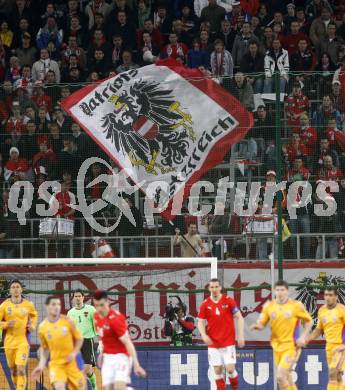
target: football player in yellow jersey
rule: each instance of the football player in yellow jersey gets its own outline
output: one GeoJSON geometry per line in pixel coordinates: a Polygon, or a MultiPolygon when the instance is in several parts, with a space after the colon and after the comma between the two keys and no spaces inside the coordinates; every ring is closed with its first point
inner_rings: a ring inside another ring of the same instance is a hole
{"type": "Polygon", "coordinates": [[[342,380],[342,376],[345,369],[345,338],[345,306],[338,303],[337,300],[338,296],[336,287],[328,287],[324,293],[325,305],[318,310],[318,322],[317,326],[310,336],[309,340],[317,339],[323,332],[326,340],[326,354],[329,372],[329,380],[327,390],[345,390],[345,385],[342,380]]]}
{"type": "Polygon", "coordinates": [[[69,390],[85,390],[86,382],[82,369],[78,364],[78,360],[80,356],[80,350],[83,343],[83,339],[80,333],[75,326],[74,322],[65,316],[61,315],[61,303],[59,298],[55,297],[48,297],[46,301],[46,309],[47,317],[39,326],[38,333],[41,345],[40,352],[40,360],[38,365],[34,370],[32,374],[33,378],[38,380],[49,359],[49,371],[50,381],[55,390],[66,390],[66,386],[68,385],[69,390]]]}
{"type": "Polygon", "coordinates": [[[266,303],[259,318],[256,323],[251,326],[251,330],[262,330],[269,322],[271,327],[271,344],[274,355],[274,361],[277,368],[277,381],[281,390],[297,390],[297,386],[293,384],[292,375],[293,365],[297,362],[300,348],[306,345],[307,338],[312,326],[312,318],[302,303],[289,298],[288,284],[284,281],[278,281],[275,286],[275,299],[266,303]],[[303,322],[304,332],[299,336],[300,324],[301,319],[303,322]]]}
{"type": "Polygon", "coordinates": [[[23,287],[22,283],[18,280],[12,280],[9,287],[10,293],[10,298],[6,299],[0,306],[0,327],[4,330],[5,336],[4,343],[4,347],[7,363],[11,371],[11,375],[14,386],[18,390],[25,390],[27,382],[26,369],[29,353],[29,334],[35,330],[37,325],[38,315],[33,303],[27,300],[22,297],[23,287]]]}

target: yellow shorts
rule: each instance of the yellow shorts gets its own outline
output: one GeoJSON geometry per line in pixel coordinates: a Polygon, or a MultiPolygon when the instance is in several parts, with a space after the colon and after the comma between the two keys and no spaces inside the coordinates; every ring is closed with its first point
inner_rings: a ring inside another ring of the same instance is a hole
{"type": "Polygon", "coordinates": [[[85,377],[82,371],[78,367],[76,362],[65,364],[55,364],[52,361],[49,365],[49,373],[51,385],[57,382],[62,382],[68,384],[69,390],[84,390],[86,385],[85,377]]]}
{"type": "Polygon", "coordinates": [[[340,344],[341,345],[337,345],[326,347],[326,353],[327,361],[329,369],[336,369],[341,372],[345,372],[345,352],[339,353],[334,354],[334,350],[338,347],[342,345],[340,344]]]}
{"type": "Polygon", "coordinates": [[[273,350],[274,357],[274,361],[277,368],[282,368],[287,370],[291,370],[296,361],[297,351],[296,353],[296,348],[292,348],[287,350],[281,351],[277,351],[273,350]]]}
{"type": "Polygon", "coordinates": [[[26,366],[28,361],[29,351],[29,347],[28,345],[24,345],[14,349],[6,349],[5,347],[5,353],[8,366],[10,369],[16,366],[26,366]]]}

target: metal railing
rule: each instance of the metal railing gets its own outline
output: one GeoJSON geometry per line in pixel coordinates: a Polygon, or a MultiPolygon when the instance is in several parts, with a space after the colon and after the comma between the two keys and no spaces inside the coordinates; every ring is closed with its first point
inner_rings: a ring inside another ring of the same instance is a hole
{"type": "MultiPolygon", "coordinates": [[[[39,256],[44,258],[59,257],[66,257],[75,258],[90,257],[93,250],[95,257],[101,257],[104,252],[102,245],[109,245],[110,251],[114,257],[181,257],[179,246],[174,244],[174,236],[164,235],[146,236],[114,236],[100,237],[103,241],[99,242],[92,237],[77,237],[59,240],[50,240],[39,238],[14,238],[1,241],[14,251],[13,258],[33,258],[39,256]]],[[[340,258],[338,254],[341,244],[345,239],[345,233],[328,234],[324,233],[310,233],[308,234],[293,234],[284,244],[284,260],[289,261],[333,260],[340,258]],[[306,247],[301,242],[308,238],[310,242],[310,256],[303,256],[302,249],[306,247]],[[289,248],[296,248],[293,256],[289,248]]],[[[277,238],[271,234],[234,234],[232,235],[203,235],[203,239],[206,250],[212,252],[212,245],[219,245],[219,260],[232,261],[265,261],[264,257],[259,260],[254,250],[258,245],[259,240],[263,241],[270,247],[277,238]]],[[[266,260],[270,259],[268,253],[266,260]]]]}

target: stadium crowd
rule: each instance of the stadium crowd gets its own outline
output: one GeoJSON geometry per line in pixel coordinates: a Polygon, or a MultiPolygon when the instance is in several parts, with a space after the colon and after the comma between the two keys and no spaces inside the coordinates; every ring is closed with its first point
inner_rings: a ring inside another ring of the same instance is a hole
{"type": "MultiPolygon", "coordinates": [[[[297,0],[293,1],[223,0],[67,0],[0,0],[0,81],[2,86],[0,100],[0,176],[2,192],[0,227],[0,257],[8,255],[9,247],[4,240],[8,238],[26,237],[28,233],[15,219],[8,209],[8,189],[15,181],[26,179],[39,186],[43,181],[55,179],[63,181],[63,192],[70,194],[80,165],[86,158],[97,155],[107,158],[94,142],[60,109],[59,102],[80,87],[81,83],[91,82],[152,63],[156,58],[173,58],[191,68],[199,68],[215,77],[255,115],[255,123],[244,141],[237,145],[236,153],[250,163],[248,167],[258,174],[260,165],[268,181],[275,180],[276,155],[280,155],[275,146],[275,108],[271,95],[278,88],[287,95],[284,100],[281,158],[284,166],[284,176],[290,182],[304,179],[313,181],[334,180],[340,183],[340,192],[335,195],[339,208],[334,216],[321,219],[316,218],[309,206],[298,210],[299,219],[288,224],[292,233],[336,233],[345,229],[345,145],[338,140],[337,131],[345,129],[345,3],[341,0],[297,0]],[[279,85],[275,85],[274,75],[279,72],[279,85]],[[7,227],[6,219],[11,221],[11,228],[7,227]]],[[[333,237],[326,238],[326,256],[335,258],[343,247],[342,241],[333,237]]],[[[209,230],[216,234],[230,234],[229,222],[214,220],[209,222],[209,230]]],[[[125,221],[118,231],[120,235],[142,235],[143,227],[141,220],[139,228],[133,229],[125,221]]],[[[310,239],[306,239],[305,257],[321,256],[320,243],[312,254],[310,239]]],[[[90,189],[89,200],[101,198],[102,189],[99,184],[90,189]]],[[[90,181],[102,173],[102,167],[95,163],[90,172],[90,181]]],[[[74,213],[62,208],[61,216],[75,218],[74,213]]],[[[35,202],[41,203],[40,196],[36,191],[35,202]]]]}

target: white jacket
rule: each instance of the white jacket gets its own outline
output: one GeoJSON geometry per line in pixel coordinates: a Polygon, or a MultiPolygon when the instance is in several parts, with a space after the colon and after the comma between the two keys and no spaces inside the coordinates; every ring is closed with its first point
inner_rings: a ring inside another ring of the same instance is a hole
{"type": "Polygon", "coordinates": [[[287,50],[283,49],[281,49],[276,62],[276,58],[273,50],[272,49],[267,51],[264,60],[265,75],[267,78],[272,77],[273,77],[275,69],[275,65],[277,61],[277,66],[277,67],[280,74],[282,76],[288,77],[289,67],[289,58],[287,50]]]}
{"type": "Polygon", "coordinates": [[[45,60],[40,59],[33,64],[32,71],[32,78],[34,82],[38,80],[44,80],[45,77],[48,71],[50,70],[54,71],[56,79],[56,83],[60,83],[60,79],[61,79],[59,66],[57,62],[49,59],[45,60]]]}

